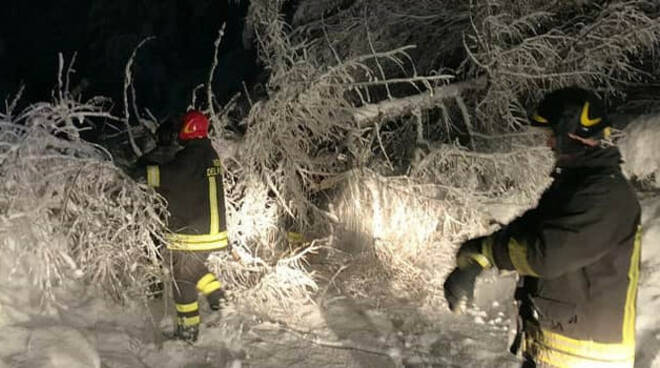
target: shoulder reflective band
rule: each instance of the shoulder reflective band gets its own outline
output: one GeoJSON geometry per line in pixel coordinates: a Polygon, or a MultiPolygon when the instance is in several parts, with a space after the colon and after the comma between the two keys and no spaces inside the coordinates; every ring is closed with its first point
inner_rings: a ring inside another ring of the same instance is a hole
{"type": "Polygon", "coordinates": [[[147,167],[147,184],[152,187],[159,187],[160,185],[160,181],[159,166],[154,165],[150,165],[148,166],[147,167]]]}
{"type": "Polygon", "coordinates": [[[222,249],[228,245],[228,236],[226,231],[215,234],[193,235],[171,233],[166,235],[166,239],[168,243],[167,248],[171,250],[190,251],[210,251],[222,249]]]}
{"type": "Polygon", "coordinates": [[[538,274],[533,270],[528,261],[527,256],[527,248],[526,244],[522,244],[518,242],[515,238],[511,237],[509,240],[508,246],[509,256],[513,265],[518,273],[521,275],[526,275],[531,276],[538,277],[538,274]]]}
{"type": "Polygon", "coordinates": [[[178,325],[187,327],[190,326],[199,325],[201,321],[201,319],[199,315],[191,317],[178,317],[177,320],[178,325]]]}
{"type": "Polygon", "coordinates": [[[204,294],[204,295],[208,295],[217,290],[221,288],[221,284],[213,273],[207,273],[198,281],[196,286],[198,290],[204,294]]]}
{"type": "Polygon", "coordinates": [[[589,109],[590,105],[589,102],[585,102],[581,113],[580,120],[581,124],[586,127],[590,127],[595,125],[601,122],[601,118],[590,119],[589,116],[589,109]]]}
{"type": "Polygon", "coordinates": [[[186,304],[177,304],[175,305],[177,312],[182,313],[187,313],[194,312],[198,311],[199,307],[198,306],[198,302],[192,302],[194,303],[186,304]]]}

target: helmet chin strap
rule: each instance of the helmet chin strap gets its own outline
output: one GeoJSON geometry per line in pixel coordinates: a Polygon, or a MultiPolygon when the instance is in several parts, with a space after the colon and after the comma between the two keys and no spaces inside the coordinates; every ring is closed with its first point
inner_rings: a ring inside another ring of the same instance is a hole
{"type": "Polygon", "coordinates": [[[600,146],[600,141],[592,138],[584,138],[571,133],[556,135],[553,150],[558,157],[564,157],[568,158],[584,151],[587,149],[600,146]]]}
{"type": "Polygon", "coordinates": [[[569,133],[568,134],[564,133],[556,136],[556,151],[560,154],[565,154],[569,155],[581,152],[589,146],[583,144],[581,140],[576,139],[574,135],[569,133]]]}
{"type": "Polygon", "coordinates": [[[571,166],[571,164],[576,158],[589,149],[600,146],[600,141],[592,138],[584,138],[571,133],[569,133],[562,137],[556,136],[556,144],[553,150],[555,152],[556,162],[558,167],[566,167],[571,166]]]}
{"type": "Polygon", "coordinates": [[[578,141],[584,145],[590,147],[594,147],[599,145],[600,144],[599,140],[598,140],[591,138],[584,138],[574,134],[570,133],[568,133],[568,137],[570,138],[578,141]]]}

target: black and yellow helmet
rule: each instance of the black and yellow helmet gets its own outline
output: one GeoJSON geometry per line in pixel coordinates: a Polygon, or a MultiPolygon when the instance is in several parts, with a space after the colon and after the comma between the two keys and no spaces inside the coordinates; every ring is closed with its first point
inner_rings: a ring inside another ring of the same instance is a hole
{"type": "Polygon", "coordinates": [[[530,117],[531,125],[539,127],[551,128],[560,143],[559,149],[564,152],[574,151],[583,148],[567,138],[569,133],[585,138],[601,139],[609,135],[610,123],[606,114],[604,104],[596,95],[589,91],[578,87],[569,87],[556,90],[545,96],[539,104],[537,109],[530,117]]]}

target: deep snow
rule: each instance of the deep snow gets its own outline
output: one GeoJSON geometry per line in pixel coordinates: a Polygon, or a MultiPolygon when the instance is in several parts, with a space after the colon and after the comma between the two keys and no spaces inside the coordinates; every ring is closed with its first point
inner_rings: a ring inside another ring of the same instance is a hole
{"type": "MultiPolygon", "coordinates": [[[[447,367],[517,367],[515,359],[506,353],[511,308],[510,303],[514,277],[487,275],[479,282],[477,301],[481,308],[465,316],[455,316],[444,310],[425,308],[398,302],[386,307],[377,307],[369,300],[354,300],[336,295],[292,311],[271,314],[268,318],[252,314],[247,306],[234,303],[226,306],[221,315],[214,314],[202,303],[203,324],[200,341],[194,345],[164,339],[160,331],[171,331],[173,310],[167,298],[154,300],[147,306],[137,305],[122,307],[106,303],[95,291],[73,282],[60,288],[59,305],[40,305],[40,294],[27,283],[21,269],[9,269],[10,260],[0,257],[0,358],[0,368],[16,367],[35,368],[68,367],[160,367],[164,368],[195,367],[447,367]]],[[[660,367],[660,282],[660,196],[642,196],[643,214],[643,265],[638,304],[638,355],[636,367],[647,368],[660,367]]]]}
{"type": "MultiPolygon", "coordinates": [[[[518,363],[507,351],[513,313],[512,296],[515,280],[515,274],[498,275],[491,270],[478,281],[476,299],[478,308],[463,316],[455,316],[443,308],[424,307],[393,297],[385,306],[368,297],[357,300],[341,295],[326,294],[315,303],[283,311],[272,311],[266,317],[251,310],[251,306],[235,301],[227,305],[221,313],[211,313],[204,301],[200,303],[203,321],[200,339],[195,345],[165,339],[162,333],[172,331],[174,310],[170,297],[155,299],[146,304],[120,306],[106,302],[98,291],[73,280],[57,288],[57,303],[42,303],[42,295],[28,280],[25,263],[18,267],[11,255],[13,247],[21,247],[12,237],[7,237],[0,248],[0,368],[92,368],[151,367],[155,368],[212,367],[230,368],[255,367],[412,367],[517,367],[518,363]]],[[[638,194],[642,205],[642,262],[637,311],[637,368],[660,368],[660,212],[660,190],[638,194]]],[[[619,146],[626,161],[625,172],[642,176],[654,173],[656,185],[660,158],[657,154],[658,116],[639,118],[628,132],[628,138],[619,146]]],[[[485,209],[496,222],[505,223],[522,210],[511,206],[491,206],[485,209]]]]}

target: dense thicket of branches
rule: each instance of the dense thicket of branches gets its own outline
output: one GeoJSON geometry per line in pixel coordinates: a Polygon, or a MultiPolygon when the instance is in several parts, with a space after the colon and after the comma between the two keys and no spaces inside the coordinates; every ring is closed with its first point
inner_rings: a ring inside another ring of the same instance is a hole
{"type": "Polygon", "coordinates": [[[356,257],[366,257],[368,269],[351,274],[354,281],[380,268],[395,280],[400,278],[410,290],[430,287],[428,280],[439,280],[451,262],[452,248],[461,240],[490,230],[487,208],[499,203],[530,205],[544,185],[552,161],[548,151],[538,146],[539,138],[525,128],[528,111],[549,89],[576,84],[594,90],[614,108],[624,98],[649,98],[636,90],[655,82],[658,60],[655,54],[660,33],[660,7],[652,1],[567,2],[527,1],[416,2],[355,0],[351,1],[300,1],[288,25],[280,14],[284,1],[252,1],[248,18],[261,61],[270,74],[263,98],[252,104],[243,122],[247,126],[239,160],[250,176],[267,186],[275,202],[304,229],[338,236],[332,246],[346,251],[346,233],[359,233],[362,243],[374,245],[356,257]]]}
{"type": "MultiPolygon", "coordinates": [[[[649,111],[660,64],[656,55],[660,30],[660,5],[652,1],[415,1],[382,0],[298,1],[290,14],[283,14],[284,0],[255,0],[250,3],[244,40],[250,39],[269,78],[224,106],[217,105],[211,86],[197,90],[208,94],[190,103],[211,115],[216,131],[212,141],[223,158],[232,252],[215,255],[210,263],[232,291],[265,307],[272,301],[287,303],[326,294],[331,286],[355,295],[404,293],[436,301],[438,287],[452,264],[454,248],[464,239],[490,231],[514,212],[500,214],[497,209],[530,206],[547,182],[553,159],[538,135],[524,127],[528,109],[549,89],[575,84],[595,90],[616,110],[624,99],[627,113],[649,111]],[[286,242],[286,230],[303,231],[303,242],[286,242]],[[320,279],[328,285],[319,289],[320,279]]],[[[124,177],[103,149],[78,139],[80,121],[99,118],[127,122],[144,110],[138,101],[125,98],[123,119],[112,118],[101,101],[75,102],[62,84],[53,102],[34,105],[17,115],[8,108],[0,123],[0,171],[5,181],[0,197],[2,247],[22,257],[37,253],[45,267],[35,272],[36,280],[47,289],[70,272],[104,287],[117,300],[145,290],[150,282],[163,278],[155,242],[165,230],[162,201],[154,192],[124,177]]],[[[141,72],[129,60],[127,69],[126,93],[132,92],[131,74],[141,72]]],[[[213,70],[223,64],[211,57],[206,84],[213,85],[213,70]]],[[[639,176],[647,179],[658,167],[644,164],[639,176]]]]}
{"type": "Polygon", "coordinates": [[[144,185],[138,185],[116,167],[107,151],[80,139],[78,126],[88,119],[113,119],[105,110],[103,101],[97,99],[82,103],[74,100],[62,89],[54,102],[33,104],[26,110],[14,113],[11,105],[0,118],[0,172],[3,179],[3,186],[0,192],[0,252],[19,273],[17,277],[23,277],[25,269],[30,271],[33,285],[44,290],[47,297],[52,297],[54,288],[67,279],[76,278],[103,290],[115,301],[122,302],[146,296],[160,280],[164,280],[158,248],[158,240],[164,229],[165,210],[163,201],[144,185]]]}

